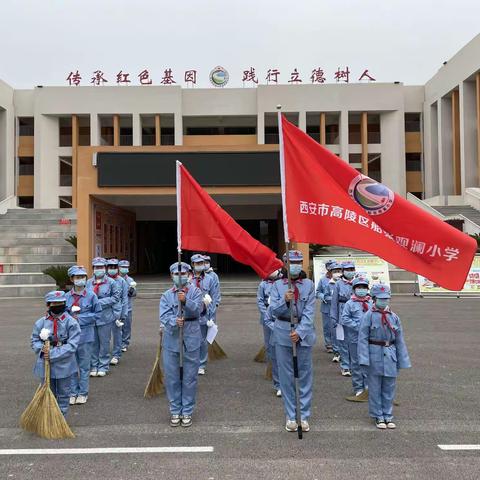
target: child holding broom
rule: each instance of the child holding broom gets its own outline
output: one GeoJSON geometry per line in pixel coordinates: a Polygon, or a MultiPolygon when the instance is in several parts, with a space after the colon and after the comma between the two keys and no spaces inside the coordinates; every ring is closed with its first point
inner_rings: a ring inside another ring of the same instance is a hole
{"type": "Polygon", "coordinates": [[[35,322],[31,338],[32,348],[37,355],[34,371],[35,376],[44,379],[44,368],[45,358],[50,360],[50,387],[64,416],[68,413],[71,388],[71,378],[77,371],[78,367],[75,355],[80,340],[81,330],[78,322],[66,312],[66,299],[64,291],[51,291],[44,296],[47,308],[47,313],[35,322]],[[44,343],[48,341],[49,345],[44,343]]]}

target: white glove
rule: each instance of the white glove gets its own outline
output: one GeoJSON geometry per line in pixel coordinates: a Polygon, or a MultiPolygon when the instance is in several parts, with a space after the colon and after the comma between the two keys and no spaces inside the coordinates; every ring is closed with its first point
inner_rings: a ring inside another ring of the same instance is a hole
{"type": "Polygon", "coordinates": [[[135,281],[132,281],[129,285],[130,287],[135,288],[136,288],[137,284],[135,281]]]}
{"type": "Polygon", "coordinates": [[[116,326],[120,328],[121,327],[125,324],[119,319],[115,321],[116,326]]]}
{"type": "Polygon", "coordinates": [[[81,308],[79,306],[75,305],[73,307],[72,305],[71,312],[74,314],[80,312],[81,308]]]}
{"type": "Polygon", "coordinates": [[[212,303],[212,299],[210,295],[209,294],[205,294],[203,298],[203,302],[206,307],[207,307],[212,303]]]}
{"type": "Polygon", "coordinates": [[[41,340],[44,341],[48,340],[50,336],[51,333],[49,329],[45,328],[42,328],[39,335],[41,340]]]}
{"type": "Polygon", "coordinates": [[[267,298],[267,304],[270,305],[271,299],[269,295],[267,298]]]}
{"type": "Polygon", "coordinates": [[[206,323],[207,327],[212,327],[215,323],[214,321],[210,319],[211,320],[206,321],[208,322],[206,323]]]}

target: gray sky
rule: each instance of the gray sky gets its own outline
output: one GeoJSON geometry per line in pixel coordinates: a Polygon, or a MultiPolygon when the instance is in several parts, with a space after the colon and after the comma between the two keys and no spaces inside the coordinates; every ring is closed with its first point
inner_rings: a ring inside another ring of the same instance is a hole
{"type": "Polygon", "coordinates": [[[379,81],[402,81],[407,84],[423,84],[440,68],[441,64],[479,33],[480,4],[478,0],[259,0],[122,0],[0,0],[0,78],[16,88],[30,88],[36,85],[67,85],[65,79],[70,71],[78,69],[83,78],[82,85],[88,85],[93,71],[101,69],[111,85],[116,85],[116,74],[121,70],[129,73],[133,85],[138,83],[137,74],[145,68],[150,71],[154,84],[159,84],[164,70],[170,67],[178,84],[183,85],[184,70],[194,69],[198,71],[198,86],[209,87],[208,74],[217,64],[225,67],[230,75],[229,86],[242,86],[242,71],[254,66],[262,84],[269,68],[280,69],[280,83],[287,83],[293,70],[297,68],[304,83],[308,83],[313,68],[322,67],[328,82],[333,82],[335,70],[348,66],[351,72],[350,80],[355,82],[366,68],[379,81]]]}

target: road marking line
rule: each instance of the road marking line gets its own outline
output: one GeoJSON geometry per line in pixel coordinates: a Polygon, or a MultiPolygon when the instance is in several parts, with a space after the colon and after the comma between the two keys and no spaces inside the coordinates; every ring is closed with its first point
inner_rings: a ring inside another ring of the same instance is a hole
{"type": "Polygon", "coordinates": [[[449,445],[438,445],[438,447],[442,450],[447,450],[451,451],[460,450],[480,450],[480,444],[462,444],[454,445],[456,444],[453,444],[449,445]]]}
{"type": "Polygon", "coordinates": [[[100,454],[135,453],[211,453],[214,451],[214,447],[210,446],[202,447],[193,447],[130,447],[108,448],[75,448],[53,449],[0,449],[0,455],[61,455],[84,454],[100,454]]]}

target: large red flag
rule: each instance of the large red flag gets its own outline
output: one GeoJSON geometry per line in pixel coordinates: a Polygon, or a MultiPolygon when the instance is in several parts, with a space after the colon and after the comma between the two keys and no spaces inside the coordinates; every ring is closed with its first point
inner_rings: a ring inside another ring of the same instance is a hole
{"type": "Polygon", "coordinates": [[[401,268],[418,273],[448,289],[461,291],[477,248],[475,240],[412,204],[383,185],[363,175],[279,115],[280,129],[280,155],[285,235],[287,241],[292,241],[349,247],[375,254],[401,268]]]}
{"type": "Polygon", "coordinates": [[[202,250],[208,252],[227,254],[239,262],[251,266],[260,277],[265,278],[275,270],[281,268],[283,264],[270,249],[255,239],[229,216],[193,178],[181,163],[177,161],[177,197],[178,249],[184,248],[190,250],[202,250]]]}

